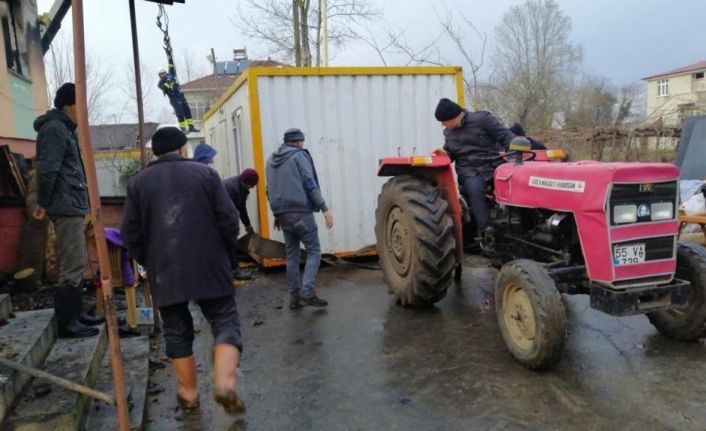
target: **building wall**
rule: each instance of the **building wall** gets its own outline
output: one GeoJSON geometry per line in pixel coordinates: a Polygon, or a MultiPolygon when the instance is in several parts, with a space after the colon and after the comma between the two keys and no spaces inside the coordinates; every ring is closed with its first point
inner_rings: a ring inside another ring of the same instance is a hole
{"type": "Polygon", "coordinates": [[[115,151],[104,151],[94,153],[94,157],[99,191],[101,197],[125,197],[127,192],[127,185],[129,178],[125,175],[129,170],[138,167],[140,160],[140,150],[117,150],[115,151]]]}
{"type": "Polygon", "coordinates": [[[15,4],[12,17],[7,1],[0,2],[0,19],[5,19],[9,24],[14,17],[18,37],[5,38],[7,33],[0,28],[0,87],[0,111],[3,115],[0,119],[0,138],[10,138],[32,140],[37,136],[32,127],[34,118],[45,111],[48,105],[45,76],[37,18],[36,1],[28,0],[23,0],[15,4]],[[10,61],[5,54],[5,46],[8,42],[20,51],[20,63],[21,73],[15,66],[12,71],[10,61]]]}
{"type": "Polygon", "coordinates": [[[652,122],[662,118],[664,126],[679,127],[684,116],[695,115],[706,110],[706,78],[695,81],[693,71],[686,74],[654,78],[647,81],[647,113],[648,121],[652,122]],[[658,96],[658,82],[664,79],[668,80],[668,96],[658,96]],[[695,105],[693,109],[687,106],[691,104],[695,105]]]}

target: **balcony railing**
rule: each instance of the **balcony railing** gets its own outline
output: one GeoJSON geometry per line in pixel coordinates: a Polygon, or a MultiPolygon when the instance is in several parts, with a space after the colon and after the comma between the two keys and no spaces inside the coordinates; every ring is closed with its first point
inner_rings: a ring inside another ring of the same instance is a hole
{"type": "Polygon", "coordinates": [[[696,79],[692,80],[692,92],[701,92],[706,91],[706,79],[701,78],[703,79],[696,79]]]}

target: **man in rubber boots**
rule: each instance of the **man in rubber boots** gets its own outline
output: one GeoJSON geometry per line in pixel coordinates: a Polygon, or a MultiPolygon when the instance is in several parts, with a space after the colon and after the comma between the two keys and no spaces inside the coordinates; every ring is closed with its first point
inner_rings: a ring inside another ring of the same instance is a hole
{"type": "Polygon", "coordinates": [[[87,314],[82,307],[82,283],[87,260],[84,221],[84,217],[89,211],[89,205],[86,179],[77,138],[75,132],[77,125],[75,98],[75,87],[73,83],[65,83],[57,91],[54,100],[54,108],[35,120],[34,128],[38,133],[36,141],[37,185],[37,204],[33,210],[33,216],[37,219],[43,219],[47,214],[55,226],[60,276],[54,291],[54,304],[59,336],[67,338],[92,336],[98,334],[98,329],[89,326],[103,324],[103,319],[87,314]]]}
{"type": "Polygon", "coordinates": [[[182,131],[174,127],[166,127],[157,130],[152,138],[152,150],[158,158],[129,182],[122,224],[122,232],[125,244],[132,256],[146,268],[154,301],[160,312],[167,356],[171,358],[178,385],[177,400],[184,411],[199,408],[199,392],[195,359],[193,352],[194,326],[188,306],[190,301],[196,302],[210,325],[214,341],[213,354],[214,398],[229,413],[241,412],[246,408],[236,392],[237,381],[236,372],[242,347],[240,327],[231,275],[231,262],[235,252],[238,230],[236,209],[228,196],[216,171],[203,164],[182,157],[181,150],[188,140],[182,131]]]}
{"type": "Polygon", "coordinates": [[[327,306],[328,302],[315,295],[315,280],[320,263],[321,251],[318,234],[318,229],[313,213],[323,211],[326,225],[329,229],[333,227],[333,217],[322,196],[317,175],[311,155],[303,148],[305,139],[301,129],[291,128],[284,133],[283,144],[267,160],[266,175],[268,199],[275,218],[275,229],[282,229],[285,239],[290,299],[289,309],[298,309],[305,305],[317,307],[327,306]],[[300,281],[300,241],[306,248],[306,263],[302,279],[300,281]]]}
{"type": "MultiPolygon", "coordinates": [[[[228,178],[223,181],[226,190],[233,203],[238,211],[240,219],[248,233],[252,234],[254,231],[247,210],[247,200],[251,189],[255,187],[260,179],[257,171],[250,168],[246,168],[237,176],[228,178]]],[[[234,264],[233,278],[237,280],[249,280],[253,277],[250,272],[239,268],[237,260],[234,264]]]]}
{"type": "Polygon", "coordinates": [[[184,133],[196,132],[200,131],[194,127],[190,108],[186,99],[180,88],[177,78],[173,60],[171,50],[167,50],[168,66],[168,71],[163,68],[158,69],[158,73],[159,79],[158,86],[169,99],[170,104],[173,108],[179,122],[179,126],[184,133]]]}
{"type": "Polygon", "coordinates": [[[488,160],[498,156],[500,152],[507,148],[515,136],[489,112],[485,111],[469,112],[447,98],[442,98],[437,105],[435,112],[435,118],[440,121],[444,128],[445,143],[443,149],[434,150],[434,154],[448,154],[454,163],[459,185],[461,185],[464,198],[470,207],[476,221],[481,244],[485,248],[490,249],[494,240],[485,193],[488,181],[492,181],[495,168],[488,160]]]}

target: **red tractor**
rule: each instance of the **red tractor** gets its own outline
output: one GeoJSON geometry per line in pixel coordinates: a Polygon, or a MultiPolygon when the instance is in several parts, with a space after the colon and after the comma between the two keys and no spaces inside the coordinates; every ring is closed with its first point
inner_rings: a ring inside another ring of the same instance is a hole
{"type": "MultiPolygon", "coordinates": [[[[589,294],[592,308],[617,316],[644,314],[661,333],[672,338],[688,341],[706,337],[706,249],[698,245],[678,243],[678,168],[670,164],[578,162],[561,162],[562,150],[531,151],[511,146],[510,151],[489,162],[508,159],[497,168],[487,196],[496,239],[492,247],[481,251],[499,267],[495,289],[495,309],[502,336],[516,360],[532,369],[549,368],[560,356],[566,335],[567,317],[561,294],[589,294]]],[[[414,156],[381,159],[378,175],[393,177],[382,186],[376,213],[377,247],[385,280],[401,306],[431,305],[443,298],[454,277],[460,279],[464,247],[463,240],[464,224],[474,233],[473,222],[460,197],[449,158],[445,156],[414,156]]]]}

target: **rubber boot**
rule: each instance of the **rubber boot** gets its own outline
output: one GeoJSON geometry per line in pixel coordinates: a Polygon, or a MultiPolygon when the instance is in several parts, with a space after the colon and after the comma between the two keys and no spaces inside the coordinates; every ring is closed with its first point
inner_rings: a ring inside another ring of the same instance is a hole
{"type": "Polygon", "coordinates": [[[76,298],[74,286],[61,285],[56,288],[54,292],[54,305],[58,328],[58,335],[62,338],[80,338],[93,336],[99,333],[98,329],[88,327],[82,324],[77,320],[79,308],[76,303],[76,298]]]}
{"type": "Polygon", "coordinates": [[[100,325],[104,322],[104,318],[97,316],[91,315],[83,309],[83,293],[82,286],[78,285],[73,287],[73,294],[75,305],[78,309],[77,316],[77,320],[82,324],[86,326],[96,326],[100,325]]]}
{"type": "Polygon", "coordinates": [[[79,322],[87,326],[98,326],[104,323],[105,319],[103,317],[92,315],[82,309],[79,314],[79,319],[78,317],[79,322]]]}
{"type": "Polygon", "coordinates": [[[236,268],[232,270],[232,275],[233,279],[240,281],[244,281],[251,280],[252,278],[252,273],[246,270],[240,268],[236,268]]]}
{"type": "Polygon", "coordinates": [[[185,411],[193,410],[199,408],[200,404],[198,394],[198,383],[195,356],[193,355],[183,358],[172,359],[172,363],[178,386],[177,394],[176,395],[179,406],[185,411]]]}
{"type": "Polygon", "coordinates": [[[245,411],[245,404],[239,397],[236,391],[237,381],[236,370],[238,365],[240,352],[236,346],[228,344],[216,344],[214,347],[214,362],[213,366],[214,374],[214,398],[216,402],[220,404],[227,413],[232,414],[240,413],[245,411]]]}

